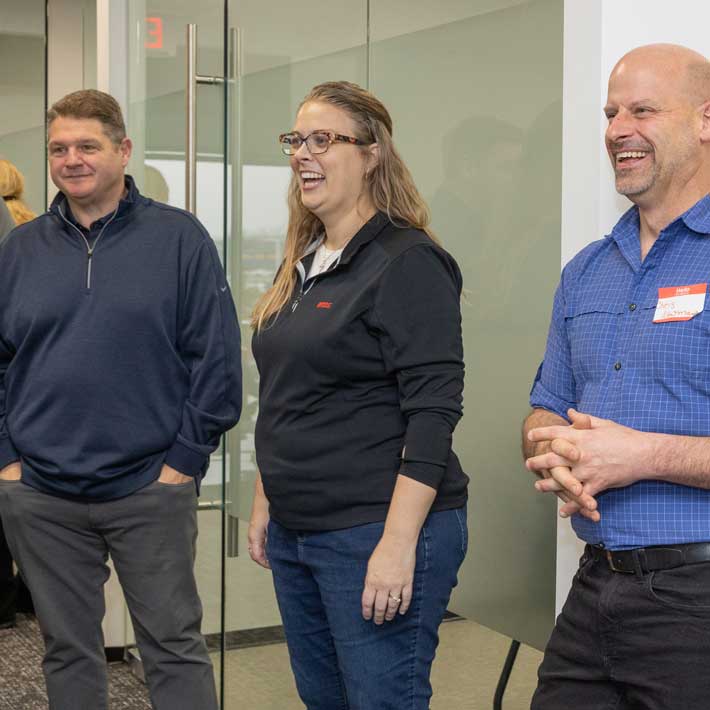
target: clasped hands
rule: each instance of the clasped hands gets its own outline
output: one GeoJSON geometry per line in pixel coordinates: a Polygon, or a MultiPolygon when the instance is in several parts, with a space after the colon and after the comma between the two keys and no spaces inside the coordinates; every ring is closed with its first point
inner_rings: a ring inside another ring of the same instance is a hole
{"type": "Polygon", "coordinates": [[[595,522],[600,520],[596,497],[607,489],[627,486],[638,480],[639,465],[645,456],[643,433],[609,420],[596,417],[569,409],[567,413],[571,424],[549,426],[532,429],[528,432],[528,440],[537,443],[536,454],[526,460],[526,467],[543,477],[534,484],[538,491],[555,493],[563,502],[559,512],[562,518],[578,513],[595,522]]]}

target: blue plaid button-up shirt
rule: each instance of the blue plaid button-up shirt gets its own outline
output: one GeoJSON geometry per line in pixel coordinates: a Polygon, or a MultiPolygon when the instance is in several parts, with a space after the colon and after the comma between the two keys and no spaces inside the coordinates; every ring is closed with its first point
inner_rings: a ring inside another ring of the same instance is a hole
{"type": "MultiPolygon", "coordinates": [[[[663,230],[644,261],[640,259],[639,218],[636,206],[623,215],[610,235],[585,247],[564,269],[555,297],[545,357],[539,369],[531,393],[530,405],[565,416],[569,407],[643,431],[696,436],[710,436],[710,292],[706,296],[704,310],[688,321],[653,323],[659,288],[710,283],[710,194],[663,230]]],[[[623,488],[606,490],[597,497],[602,521],[596,524],[576,514],[571,520],[578,537],[590,543],[601,543],[613,550],[650,545],[710,541],[710,490],[648,480],[623,488]]]]}

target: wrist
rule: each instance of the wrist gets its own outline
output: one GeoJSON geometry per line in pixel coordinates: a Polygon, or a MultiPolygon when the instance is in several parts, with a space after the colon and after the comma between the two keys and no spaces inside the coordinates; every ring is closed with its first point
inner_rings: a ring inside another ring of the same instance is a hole
{"type": "Polygon", "coordinates": [[[255,496],[252,504],[251,513],[251,519],[267,517],[269,516],[269,507],[268,500],[263,496],[255,496]]]}
{"type": "Polygon", "coordinates": [[[413,529],[409,526],[403,527],[386,526],[382,536],[382,540],[385,544],[389,544],[401,546],[416,545],[419,535],[420,529],[413,529]]]}
{"type": "Polygon", "coordinates": [[[667,449],[669,436],[655,433],[638,432],[639,440],[640,444],[639,449],[639,454],[636,458],[636,462],[633,467],[632,474],[635,482],[642,479],[662,479],[665,468],[664,462],[664,453],[667,449]]]}

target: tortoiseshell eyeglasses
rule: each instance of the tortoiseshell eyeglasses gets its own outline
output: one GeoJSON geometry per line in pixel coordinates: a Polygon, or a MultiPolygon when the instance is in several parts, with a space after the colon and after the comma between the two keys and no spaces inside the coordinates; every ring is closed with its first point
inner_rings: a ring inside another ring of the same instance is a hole
{"type": "Polygon", "coordinates": [[[326,152],[332,143],[338,142],[347,143],[355,145],[366,145],[366,143],[354,137],[338,134],[331,131],[317,130],[304,137],[295,132],[281,134],[278,139],[284,154],[288,156],[294,155],[301,147],[305,143],[308,150],[311,154],[321,154],[326,152]]]}

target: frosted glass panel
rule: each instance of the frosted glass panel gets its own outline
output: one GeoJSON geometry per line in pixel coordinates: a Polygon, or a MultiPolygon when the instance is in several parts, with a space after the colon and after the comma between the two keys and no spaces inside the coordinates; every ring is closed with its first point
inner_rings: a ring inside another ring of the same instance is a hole
{"type": "Polygon", "coordinates": [[[554,618],[555,504],[534,494],[532,477],[521,465],[519,429],[527,410],[527,392],[544,347],[552,295],[560,264],[561,98],[562,86],[562,0],[536,0],[525,2],[443,0],[427,9],[397,0],[371,0],[371,89],[386,103],[394,118],[395,140],[433,211],[433,226],[462,269],[466,291],[463,306],[466,372],[465,411],[454,445],[471,479],[469,510],[471,545],[450,609],[539,648],[546,642],[554,618]]]}

